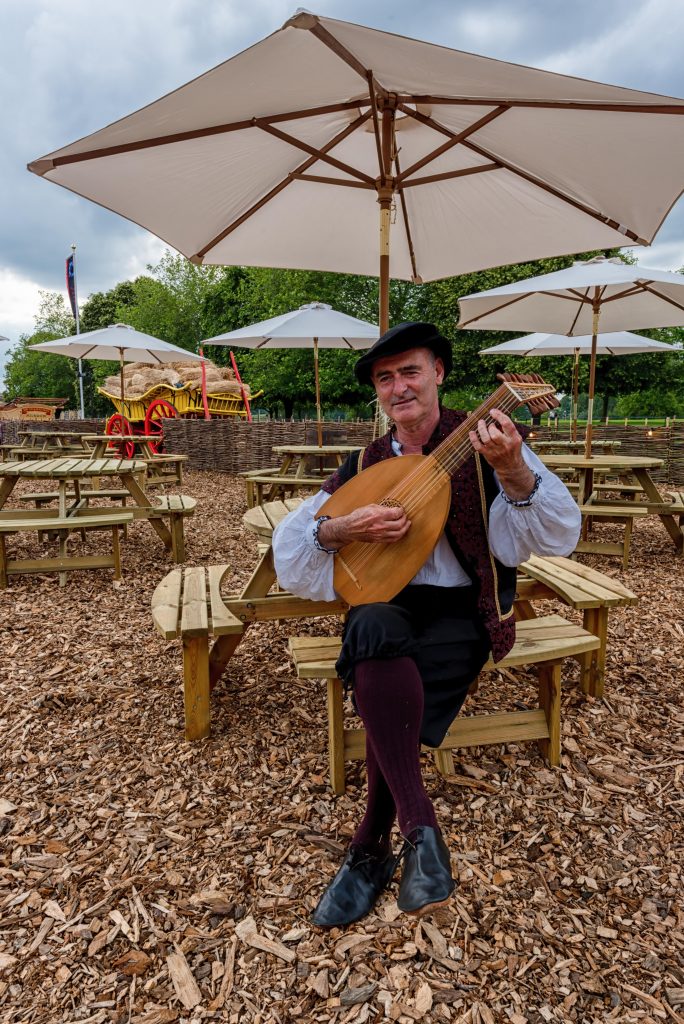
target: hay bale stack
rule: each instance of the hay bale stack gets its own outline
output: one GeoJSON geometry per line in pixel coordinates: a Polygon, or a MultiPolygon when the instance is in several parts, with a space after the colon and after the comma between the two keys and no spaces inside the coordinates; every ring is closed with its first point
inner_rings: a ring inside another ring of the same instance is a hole
{"type": "MultiPolygon", "coordinates": [[[[139,398],[152,388],[159,385],[166,385],[179,388],[189,384],[194,388],[200,389],[202,376],[201,364],[194,361],[190,362],[178,361],[161,365],[150,365],[137,362],[126,364],[124,368],[124,394],[126,398],[139,398]]],[[[224,394],[241,395],[241,390],[230,367],[218,367],[209,360],[205,360],[207,392],[211,394],[224,394]]],[[[121,386],[119,373],[106,378],[104,386],[106,391],[114,395],[119,395],[121,386]]],[[[250,393],[249,385],[244,385],[248,397],[250,393]]]]}

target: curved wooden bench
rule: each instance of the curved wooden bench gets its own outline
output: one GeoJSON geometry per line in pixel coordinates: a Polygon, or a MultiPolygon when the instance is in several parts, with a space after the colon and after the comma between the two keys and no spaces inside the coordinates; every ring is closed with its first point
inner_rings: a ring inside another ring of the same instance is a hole
{"type": "Polygon", "coordinates": [[[69,517],[65,518],[43,516],[26,519],[21,518],[0,520],[0,588],[7,588],[9,576],[23,573],[64,572],[82,569],[97,568],[114,568],[114,579],[121,578],[120,552],[118,529],[131,522],[133,518],[132,513],[123,511],[106,515],[69,517]],[[5,534],[28,531],[55,532],[60,536],[60,556],[34,559],[11,559],[6,556],[5,534]],[[64,542],[69,532],[89,530],[111,528],[112,542],[111,555],[67,555],[64,542]]]}
{"type": "Polygon", "coordinates": [[[622,543],[584,539],[578,541],[575,551],[582,552],[622,555],[623,568],[628,568],[631,539],[634,519],[649,515],[648,508],[640,507],[638,503],[630,503],[628,508],[626,504],[618,505],[583,504],[579,506],[582,514],[583,527],[589,521],[596,519],[602,521],[623,524],[625,529],[622,543]]]}
{"type": "Polygon", "coordinates": [[[207,567],[188,567],[173,570],[164,577],[153,593],[151,608],[154,623],[159,633],[167,640],[181,638],[183,649],[183,666],[185,721],[185,736],[189,741],[204,738],[210,731],[210,638],[231,634],[243,635],[244,625],[225,605],[221,596],[221,584],[229,568],[226,564],[207,567]]]}
{"type": "Polygon", "coordinates": [[[174,562],[182,563],[185,559],[183,518],[194,514],[198,499],[184,495],[171,494],[158,497],[155,502],[146,513],[146,517],[151,519],[168,517],[172,544],[172,557],[174,562]]]}
{"type": "MultiPolygon", "coordinates": [[[[599,648],[599,638],[558,615],[549,615],[516,623],[516,642],[510,653],[495,665],[490,659],[482,670],[508,668],[524,665],[535,665],[539,680],[539,707],[532,710],[460,717],[456,719],[440,747],[435,750],[435,761],[442,775],[453,774],[452,750],[459,747],[535,740],[551,765],[560,764],[560,698],[562,661],[569,656],[576,656],[599,648]]],[[[365,730],[359,728],[345,729],[343,719],[343,686],[334,667],[342,645],[338,637],[292,637],[288,644],[299,679],[325,679],[327,684],[328,747],[330,782],[335,793],[340,794],[345,791],[345,765],[346,761],[365,758],[365,730]]]]}

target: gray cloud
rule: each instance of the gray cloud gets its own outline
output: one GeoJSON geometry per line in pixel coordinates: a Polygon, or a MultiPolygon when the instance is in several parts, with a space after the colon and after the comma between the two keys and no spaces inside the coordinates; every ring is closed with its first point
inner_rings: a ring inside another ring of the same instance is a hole
{"type": "MultiPolygon", "coordinates": [[[[78,245],[79,291],[82,298],[140,271],[162,251],[159,241],[121,218],[27,173],[26,162],[87,134],[159,97],[277,29],[294,12],[295,2],[280,0],[141,0],[136,4],[118,0],[70,0],[0,0],[0,36],[3,41],[0,73],[0,333],[15,338],[19,331],[30,329],[36,306],[18,297],[35,295],[36,288],[62,289],[65,258],[73,241],[78,245]]],[[[360,0],[324,0],[314,8],[319,13],[507,60],[670,95],[684,96],[684,66],[680,55],[684,24],[684,7],[667,0],[491,0],[424,0],[419,5],[402,0],[379,0],[371,6],[360,0]]],[[[684,263],[684,208],[680,202],[663,226],[652,251],[643,255],[642,262],[671,269],[684,263]]]]}

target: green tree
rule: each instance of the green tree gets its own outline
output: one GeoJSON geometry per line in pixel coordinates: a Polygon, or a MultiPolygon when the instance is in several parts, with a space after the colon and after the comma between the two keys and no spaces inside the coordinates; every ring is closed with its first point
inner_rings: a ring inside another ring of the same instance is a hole
{"type": "Polygon", "coordinates": [[[75,322],[61,294],[52,292],[40,292],[40,302],[33,334],[21,336],[18,343],[10,351],[10,356],[5,368],[5,394],[8,399],[23,396],[68,398],[68,407],[77,407],[77,363],[69,358],[32,350],[31,345],[75,334],[75,322]]]}

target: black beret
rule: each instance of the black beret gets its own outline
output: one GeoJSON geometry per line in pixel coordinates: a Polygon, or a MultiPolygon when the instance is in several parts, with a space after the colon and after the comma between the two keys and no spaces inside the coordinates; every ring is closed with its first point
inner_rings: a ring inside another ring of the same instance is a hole
{"type": "Polygon", "coordinates": [[[358,359],[355,365],[355,374],[360,384],[371,384],[371,375],[374,362],[382,358],[395,355],[416,348],[427,348],[443,361],[445,370],[445,379],[453,366],[451,343],[439,333],[434,325],[424,322],[403,322],[388,330],[375,342],[373,346],[358,359]]]}

